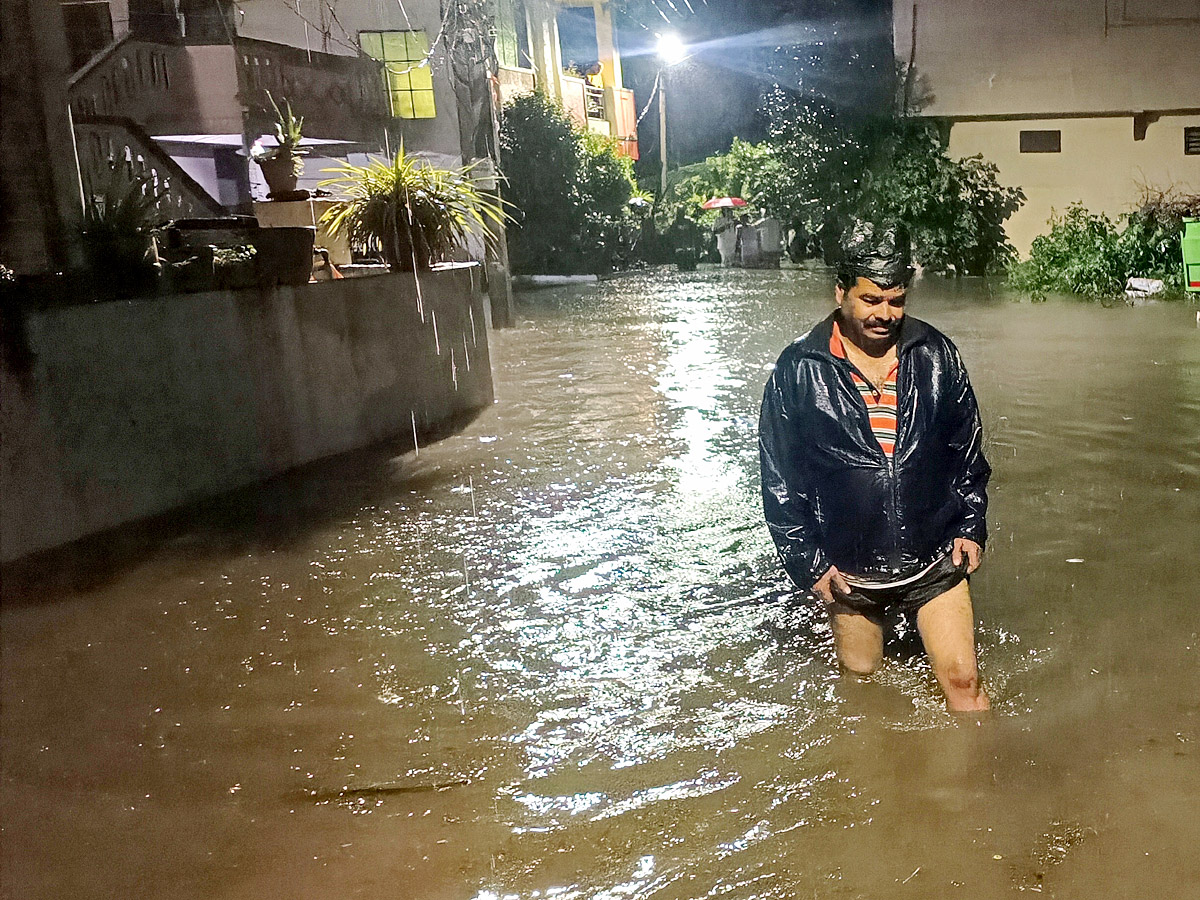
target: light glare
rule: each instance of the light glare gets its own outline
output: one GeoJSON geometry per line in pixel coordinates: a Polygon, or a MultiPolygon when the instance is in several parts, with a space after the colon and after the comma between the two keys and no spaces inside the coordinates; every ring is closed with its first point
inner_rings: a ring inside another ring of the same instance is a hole
{"type": "Polygon", "coordinates": [[[683,61],[687,55],[687,49],[680,37],[674,33],[666,33],[658,37],[657,53],[665,65],[671,66],[683,61]]]}

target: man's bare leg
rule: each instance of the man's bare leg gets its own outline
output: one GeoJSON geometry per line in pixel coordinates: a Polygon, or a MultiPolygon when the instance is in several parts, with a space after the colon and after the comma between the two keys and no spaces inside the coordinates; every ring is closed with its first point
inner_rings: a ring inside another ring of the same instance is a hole
{"type": "Polygon", "coordinates": [[[974,615],[967,581],[963,580],[959,584],[922,606],[917,615],[918,629],[934,672],[946,697],[948,710],[955,712],[980,711],[990,708],[989,699],[980,682],[978,672],[974,636],[974,615]]]}
{"type": "Polygon", "coordinates": [[[842,668],[857,675],[870,675],[881,666],[883,653],[883,634],[881,625],[870,618],[836,602],[828,606],[835,642],[835,647],[838,660],[842,668]]]}

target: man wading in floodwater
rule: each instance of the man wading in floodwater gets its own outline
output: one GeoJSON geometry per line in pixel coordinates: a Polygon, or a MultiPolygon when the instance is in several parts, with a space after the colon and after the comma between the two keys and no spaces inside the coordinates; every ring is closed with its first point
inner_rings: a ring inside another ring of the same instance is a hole
{"type": "Polygon", "coordinates": [[[760,450],[765,517],[791,581],[823,601],[830,615],[839,663],[859,676],[872,673],[882,664],[883,626],[891,613],[916,613],[918,631],[951,711],[987,710],[990,701],[978,681],[973,613],[966,575],[978,568],[986,536],[986,485],[991,471],[982,451],[982,429],[976,402],[963,362],[950,340],[928,324],[905,315],[906,290],[913,276],[907,235],[898,228],[858,222],[843,237],[834,312],[782,352],[765,390],[760,422],[760,450]]]}

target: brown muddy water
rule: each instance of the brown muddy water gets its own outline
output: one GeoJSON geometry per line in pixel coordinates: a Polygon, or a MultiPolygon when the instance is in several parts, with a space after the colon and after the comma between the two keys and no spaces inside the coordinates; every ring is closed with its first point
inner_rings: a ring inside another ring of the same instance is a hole
{"type": "Polygon", "coordinates": [[[982,671],[997,708],[984,722],[946,715],[928,667],[907,637],[892,644],[884,670],[868,684],[838,679],[823,617],[789,593],[760,517],[755,432],[761,385],[780,348],[827,311],[831,286],[824,272],[657,272],[524,297],[521,328],[493,336],[498,403],[462,433],[415,456],[373,452],[346,457],[189,513],[170,524],[126,531],[6,580],[3,614],[3,896],[15,898],[559,898],[1003,898],[1031,892],[1059,898],[1200,897],[1200,335],[1193,307],[1017,303],[979,283],[918,282],[910,308],[958,341],[982,404],[992,465],[991,548],[975,581],[982,671]]]}

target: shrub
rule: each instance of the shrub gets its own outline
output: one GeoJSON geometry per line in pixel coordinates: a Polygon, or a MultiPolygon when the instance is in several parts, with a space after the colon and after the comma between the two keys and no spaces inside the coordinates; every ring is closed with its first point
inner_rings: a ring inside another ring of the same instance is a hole
{"type": "Polygon", "coordinates": [[[672,175],[666,194],[660,199],[658,219],[664,223],[673,222],[679,210],[692,219],[703,215],[699,205],[712,197],[729,196],[741,197],[753,206],[777,215],[779,184],[786,178],[773,147],[767,143],[754,144],[735,137],[728,152],[711,156],[701,162],[678,168],[672,175]]]}
{"type": "Polygon", "coordinates": [[[928,271],[978,275],[1001,269],[1015,254],[1002,225],[1025,199],[1021,189],[1000,185],[996,166],[979,156],[958,160],[948,157],[936,122],[899,115],[848,117],[819,99],[794,96],[777,89],[765,101],[771,124],[771,138],[757,145],[735,139],[729,152],[679,170],[662,206],[667,219],[681,206],[690,213],[708,196],[738,195],[805,235],[818,235],[830,262],[843,222],[851,216],[894,219],[906,225],[913,239],[915,257],[928,271]]]}
{"type": "Polygon", "coordinates": [[[1019,208],[1025,197],[1020,189],[999,185],[997,167],[978,155],[959,160],[948,158],[934,125],[923,120],[903,119],[896,121],[883,141],[885,147],[882,162],[866,175],[865,190],[855,212],[861,215],[894,219],[907,225],[913,240],[914,256],[925,268],[934,272],[977,275],[1000,270],[1016,256],[1002,223],[1019,208]]]}
{"type": "Polygon", "coordinates": [[[472,167],[441,170],[406,152],[402,144],[392,161],[372,160],[365,167],[346,163],[330,170],[336,177],[320,182],[338,189],[348,197],[333,204],[321,218],[333,234],[345,234],[353,248],[380,253],[392,270],[427,268],[430,264],[446,260],[455,249],[464,246],[471,233],[487,239],[493,238],[492,226],[501,224],[505,216],[500,206],[478,188],[471,177],[472,167]]]}
{"type": "Polygon", "coordinates": [[[1200,214],[1200,195],[1184,196],[1168,191],[1147,190],[1138,209],[1115,220],[1103,214],[1091,213],[1081,204],[1073,204],[1062,214],[1051,215],[1049,232],[1034,239],[1028,260],[1013,263],[1008,267],[1009,283],[1017,289],[1039,298],[1050,292],[1072,293],[1095,297],[1110,296],[1122,292],[1129,276],[1163,279],[1170,295],[1181,295],[1183,286],[1180,247],[1183,216],[1200,214]]]}
{"type": "Polygon", "coordinates": [[[81,244],[88,269],[103,276],[103,283],[119,296],[132,296],[153,293],[161,268],[152,231],[161,218],[155,204],[164,196],[164,191],[157,191],[149,175],[133,171],[128,165],[111,162],[95,181],[88,185],[80,228],[81,244]]]}
{"type": "Polygon", "coordinates": [[[618,154],[615,141],[577,129],[560,106],[538,92],[516,98],[505,107],[500,134],[500,152],[504,195],[514,210],[514,223],[508,233],[510,262],[514,273],[562,273],[607,271],[620,261],[633,221],[627,204],[634,191],[631,160],[618,154]]]}
{"type": "Polygon", "coordinates": [[[1001,186],[996,167],[979,156],[957,161],[946,154],[944,138],[936,121],[907,115],[911,102],[898,105],[898,111],[872,115],[847,113],[821,100],[775,89],[764,99],[777,175],[768,181],[762,202],[765,208],[801,231],[821,235],[827,258],[842,224],[849,216],[889,217],[906,225],[913,237],[915,258],[930,271],[977,275],[1001,267],[1013,254],[1002,224],[1025,199],[1019,188],[1001,186]]]}
{"type": "Polygon", "coordinates": [[[610,270],[617,265],[632,220],[627,205],[635,189],[631,159],[618,153],[616,142],[599,135],[581,133],[579,177],[574,198],[579,215],[578,243],[580,258],[576,266],[595,271],[610,270]]]}
{"type": "Polygon", "coordinates": [[[578,138],[566,113],[542,94],[534,93],[516,98],[504,108],[500,132],[500,161],[504,180],[502,192],[514,208],[514,225],[508,231],[510,263],[514,272],[551,272],[554,258],[567,246],[575,229],[573,193],[580,176],[578,138]]]}

